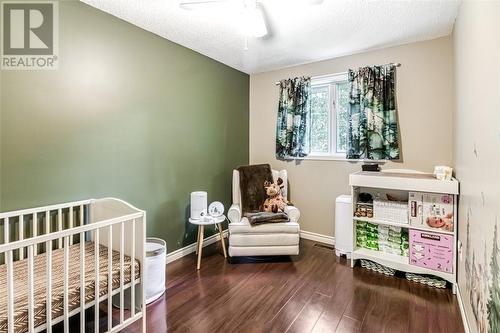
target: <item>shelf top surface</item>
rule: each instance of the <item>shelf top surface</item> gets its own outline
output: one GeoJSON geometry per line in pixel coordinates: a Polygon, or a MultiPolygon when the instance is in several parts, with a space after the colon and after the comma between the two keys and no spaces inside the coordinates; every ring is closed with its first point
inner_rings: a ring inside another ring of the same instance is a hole
{"type": "Polygon", "coordinates": [[[359,171],[352,174],[354,175],[367,176],[371,176],[391,178],[399,178],[419,180],[430,180],[438,182],[458,182],[454,177],[449,181],[444,181],[436,179],[433,174],[427,173],[416,173],[384,172],[359,171]]]}
{"type": "Polygon", "coordinates": [[[189,222],[196,225],[212,225],[220,223],[225,221],[226,217],[225,215],[221,215],[223,216],[214,217],[208,216],[204,218],[198,219],[189,218],[189,222]]]}
{"type": "Polygon", "coordinates": [[[354,173],[350,174],[350,185],[353,186],[379,187],[384,188],[391,188],[405,190],[410,190],[436,192],[455,194],[458,194],[458,182],[454,177],[449,181],[436,179],[433,174],[423,173],[410,173],[388,172],[381,172],[359,171],[354,173]]]}

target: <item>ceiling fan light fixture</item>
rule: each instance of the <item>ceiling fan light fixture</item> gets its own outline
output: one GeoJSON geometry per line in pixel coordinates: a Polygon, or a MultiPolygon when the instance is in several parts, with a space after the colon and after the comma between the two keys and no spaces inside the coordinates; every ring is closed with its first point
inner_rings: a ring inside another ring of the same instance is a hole
{"type": "Polygon", "coordinates": [[[251,37],[255,37],[260,38],[266,36],[268,32],[262,10],[255,6],[252,7],[246,6],[243,12],[243,18],[244,22],[243,26],[245,35],[251,37]]]}

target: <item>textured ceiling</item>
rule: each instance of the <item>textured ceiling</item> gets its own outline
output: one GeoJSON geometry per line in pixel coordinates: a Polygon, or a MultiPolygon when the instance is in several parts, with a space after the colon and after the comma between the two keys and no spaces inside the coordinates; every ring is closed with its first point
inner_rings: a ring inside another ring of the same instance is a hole
{"type": "Polygon", "coordinates": [[[259,5],[264,11],[269,32],[268,36],[261,38],[250,38],[248,42],[248,50],[244,50],[245,40],[241,31],[241,16],[235,11],[206,9],[192,10],[180,9],[178,0],[81,0],[88,4],[165,38],[189,48],[237,69],[250,74],[361,52],[362,51],[440,37],[450,34],[456,17],[460,1],[432,0],[428,1],[326,0],[261,0],[259,5]]]}

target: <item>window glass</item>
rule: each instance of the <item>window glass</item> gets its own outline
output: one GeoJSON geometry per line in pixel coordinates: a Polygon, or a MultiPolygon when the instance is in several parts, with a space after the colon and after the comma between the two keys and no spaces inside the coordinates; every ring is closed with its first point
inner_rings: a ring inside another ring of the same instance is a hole
{"type": "Polygon", "coordinates": [[[311,103],[311,151],[318,153],[329,153],[329,126],[330,112],[329,108],[330,92],[330,88],[328,85],[312,86],[311,103]]]}
{"type": "Polygon", "coordinates": [[[349,86],[348,82],[337,83],[337,90],[336,88],[338,98],[337,105],[337,110],[336,114],[337,118],[337,130],[336,153],[345,153],[347,150],[347,137],[349,122],[348,114],[349,110],[349,86]]]}
{"type": "Polygon", "coordinates": [[[336,75],[331,78],[322,78],[316,82],[312,81],[311,104],[311,155],[330,155],[338,157],[344,156],[347,149],[347,135],[349,123],[349,84],[345,76],[336,75]]]}

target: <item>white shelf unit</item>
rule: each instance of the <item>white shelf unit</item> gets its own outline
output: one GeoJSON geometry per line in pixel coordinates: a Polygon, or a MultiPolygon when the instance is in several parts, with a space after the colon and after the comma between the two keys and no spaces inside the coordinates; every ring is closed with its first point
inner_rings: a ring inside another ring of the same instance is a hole
{"type": "Polygon", "coordinates": [[[435,179],[432,174],[409,173],[371,172],[365,172],[361,171],[349,175],[353,205],[353,252],[351,258],[351,267],[353,267],[357,259],[367,259],[388,267],[401,271],[419,274],[428,274],[436,276],[448,281],[452,284],[452,290],[455,295],[457,284],[457,206],[459,190],[459,182],[454,178],[450,181],[442,181],[435,179]],[[365,217],[355,217],[354,214],[358,198],[358,194],[365,191],[385,190],[403,192],[403,193],[412,191],[423,192],[450,194],[454,196],[454,214],[453,219],[454,231],[434,230],[427,228],[414,226],[407,223],[401,223],[365,217]],[[406,257],[368,249],[357,247],[356,240],[356,221],[363,221],[376,224],[395,226],[410,229],[421,230],[449,235],[453,235],[453,273],[448,273],[420,267],[409,264],[409,257],[406,257]]]}

